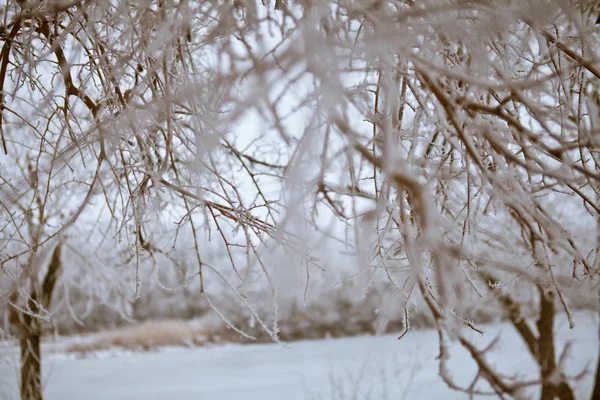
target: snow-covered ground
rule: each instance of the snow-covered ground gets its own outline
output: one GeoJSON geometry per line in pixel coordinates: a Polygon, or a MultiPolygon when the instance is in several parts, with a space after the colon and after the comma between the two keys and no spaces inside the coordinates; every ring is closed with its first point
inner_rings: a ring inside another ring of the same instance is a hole
{"type": "MultiPolygon", "coordinates": [[[[411,332],[398,342],[396,335],[364,337],[292,343],[284,346],[276,344],[260,345],[227,345],[192,349],[174,348],[152,353],[101,354],[83,359],[75,359],[74,355],[54,354],[47,357],[44,364],[46,400],[93,399],[130,400],[171,399],[242,399],[246,400],[297,399],[333,400],[356,399],[467,399],[467,395],[449,390],[438,376],[438,344],[436,331],[427,330],[411,332]]],[[[567,341],[572,343],[566,373],[576,375],[587,366],[589,374],[576,384],[576,399],[587,399],[592,386],[592,378],[598,353],[598,320],[592,314],[576,314],[576,328],[570,331],[562,319],[556,330],[562,338],[557,349],[559,354],[567,341]]],[[[499,335],[499,343],[490,354],[490,361],[508,375],[535,376],[535,364],[510,325],[500,324],[486,327],[484,336],[474,335],[479,346],[483,347],[499,335]]],[[[16,368],[13,357],[5,349],[4,359],[0,367],[0,399],[16,399],[16,368]]],[[[452,359],[450,363],[452,374],[459,383],[468,384],[476,371],[467,354],[455,344],[451,344],[452,359]]]]}

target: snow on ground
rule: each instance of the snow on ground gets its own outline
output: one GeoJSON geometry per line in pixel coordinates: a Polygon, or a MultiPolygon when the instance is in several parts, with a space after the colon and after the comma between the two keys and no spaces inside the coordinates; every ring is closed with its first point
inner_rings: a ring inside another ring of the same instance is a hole
{"type": "MultiPolygon", "coordinates": [[[[129,400],[174,399],[248,400],[295,399],[335,400],[356,399],[468,399],[467,395],[449,390],[438,376],[438,339],[435,330],[412,331],[399,342],[395,335],[298,342],[283,345],[225,345],[191,349],[173,348],[151,353],[102,353],[103,357],[76,359],[71,355],[47,357],[44,366],[45,400],[94,399],[129,400]]],[[[563,319],[555,330],[562,338],[557,349],[559,355],[567,341],[572,343],[566,373],[576,375],[588,365],[589,374],[576,384],[576,399],[589,398],[598,351],[598,321],[594,315],[581,313],[575,316],[577,326],[570,331],[563,319]]],[[[490,361],[507,374],[534,377],[537,369],[520,339],[508,323],[485,327],[484,336],[472,335],[480,348],[499,336],[499,343],[490,355],[490,361]]],[[[451,372],[459,383],[468,384],[477,370],[468,355],[455,344],[450,344],[452,357],[451,372]]],[[[0,367],[0,400],[17,399],[15,358],[6,357],[0,367]]]]}

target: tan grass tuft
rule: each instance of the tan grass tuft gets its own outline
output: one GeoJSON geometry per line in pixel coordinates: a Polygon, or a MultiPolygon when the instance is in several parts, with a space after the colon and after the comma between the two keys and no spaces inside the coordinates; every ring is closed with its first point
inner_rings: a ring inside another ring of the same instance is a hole
{"type": "Polygon", "coordinates": [[[107,350],[111,348],[117,347],[135,351],[140,350],[148,351],[167,346],[190,346],[202,344],[198,339],[199,333],[189,326],[185,321],[177,320],[152,320],[135,325],[119,328],[113,331],[105,333],[98,339],[92,342],[76,344],[69,347],[67,351],[86,353],[96,351],[107,350]]]}

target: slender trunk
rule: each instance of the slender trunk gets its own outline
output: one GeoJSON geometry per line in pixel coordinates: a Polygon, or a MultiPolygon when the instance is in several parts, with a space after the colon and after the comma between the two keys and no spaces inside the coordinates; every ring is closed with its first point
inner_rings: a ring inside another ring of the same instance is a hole
{"type": "Polygon", "coordinates": [[[556,363],[554,328],[555,311],[554,304],[554,293],[544,293],[543,287],[538,287],[540,294],[540,315],[537,324],[539,333],[538,346],[538,362],[541,370],[542,386],[541,400],[553,400],[557,398],[561,400],[574,400],[574,394],[563,373],[559,369],[556,363]]]}
{"type": "MultiPolygon", "coordinates": [[[[599,347],[598,356],[594,385],[590,400],[600,400],[600,349],[599,347]]],[[[596,251],[594,263],[594,267],[597,268],[600,263],[600,213],[597,213],[596,218],[597,225],[596,232],[596,251]]],[[[595,190],[597,202],[600,202],[600,188],[597,186],[595,186],[595,190]]],[[[597,19],[596,24],[600,24],[600,16],[598,16],[598,21],[597,19]]],[[[599,324],[598,338],[600,339],[600,326],[599,324]]],[[[596,169],[599,170],[598,166],[596,169]]]]}
{"type": "MultiPolygon", "coordinates": [[[[599,351],[596,369],[595,381],[594,386],[590,400],[600,400],[600,351],[599,351]]],[[[600,327],[599,329],[599,339],[600,337],[600,327]]]]}
{"type": "Polygon", "coordinates": [[[41,355],[41,348],[40,343],[41,339],[40,330],[35,330],[20,340],[21,360],[21,386],[20,388],[21,400],[42,400],[41,355]]]}
{"type": "Polygon", "coordinates": [[[540,315],[537,324],[539,333],[538,346],[538,361],[541,369],[542,387],[541,400],[555,400],[556,388],[552,379],[550,379],[555,370],[555,353],[553,332],[554,322],[554,299],[552,293],[544,293],[544,289],[539,286],[540,298],[540,315]]]}
{"type": "Polygon", "coordinates": [[[559,385],[557,389],[557,397],[561,400],[575,400],[574,394],[572,389],[568,383],[565,378],[559,385]]]}
{"type": "Polygon", "coordinates": [[[600,400],[600,357],[599,355],[598,364],[596,369],[595,382],[594,387],[590,400],[600,400]]]}
{"type": "MultiPolygon", "coordinates": [[[[542,384],[541,400],[575,400],[574,394],[566,378],[556,363],[554,325],[554,321],[556,313],[554,305],[554,292],[545,293],[543,287],[538,286],[540,297],[540,313],[537,323],[539,335],[535,334],[527,321],[522,317],[519,305],[507,294],[498,293],[498,298],[506,313],[540,367],[540,376],[542,384]]],[[[489,273],[481,272],[481,275],[486,282],[491,285],[495,284],[499,281],[489,273]]],[[[595,392],[591,400],[600,400],[600,393],[595,392]]],[[[600,358],[599,360],[599,371],[597,375],[597,382],[600,382],[600,358]]],[[[598,383],[596,390],[600,390],[598,383]]]]}
{"type": "MultiPolygon", "coordinates": [[[[53,292],[57,281],[62,272],[61,253],[61,244],[59,243],[55,248],[46,274],[40,288],[35,276],[30,276],[30,288],[27,300],[27,307],[32,314],[21,312],[16,306],[10,308],[10,319],[17,329],[20,343],[21,363],[21,379],[20,390],[21,400],[42,400],[42,359],[41,346],[42,326],[40,321],[35,315],[43,309],[49,309],[53,292]]],[[[19,292],[16,287],[11,295],[11,302],[17,303],[19,292]]]]}

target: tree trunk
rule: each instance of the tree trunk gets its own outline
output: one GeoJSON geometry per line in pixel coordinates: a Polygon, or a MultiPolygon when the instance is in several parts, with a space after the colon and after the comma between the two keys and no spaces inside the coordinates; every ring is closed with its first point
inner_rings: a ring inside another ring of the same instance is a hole
{"type": "Polygon", "coordinates": [[[572,389],[565,379],[559,385],[557,389],[557,397],[561,400],[575,400],[574,394],[572,389]]]}
{"type": "MultiPolygon", "coordinates": [[[[42,326],[40,320],[34,315],[41,311],[40,306],[45,310],[49,309],[53,292],[57,281],[62,272],[61,255],[61,244],[59,243],[55,248],[46,274],[40,287],[35,275],[30,276],[30,289],[26,300],[28,312],[23,312],[16,306],[10,307],[10,321],[14,324],[19,336],[21,359],[21,375],[20,392],[21,400],[42,400],[42,359],[41,346],[42,326]]],[[[16,287],[10,297],[12,302],[17,303],[19,292],[16,287]]]]}
{"type": "Polygon", "coordinates": [[[539,335],[538,342],[538,362],[540,366],[541,372],[542,385],[541,400],[554,400],[556,393],[556,387],[551,376],[554,372],[555,366],[555,352],[553,332],[554,320],[554,299],[552,293],[544,293],[543,287],[538,287],[540,295],[540,314],[537,323],[539,335]]]}
{"type": "MultiPolygon", "coordinates": [[[[539,335],[535,335],[528,323],[522,316],[519,305],[507,294],[498,293],[498,298],[506,313],[540,367],[540,376],[542,384],[541,400],[575,400],[574,394],[566,378],[556,363],[554,325],[555,314],[554,297],[554,292],[545,293],[543,286],[538,286],[540,298],[540,313],[537,323],[539,335]]],[[[481,275],[486,282],[491,285],[499,282],[496,278],[482,271],[481,275]]],[[[600,396],[596,393],[592,400],[600,400],[600,396]]],[[[600,381],[600,371],[597,375],[597,382],[600,381]]],[[[595,390],[600,390],[599,384],[595,390]]]]}
{"type": "MultiPolygon", "coordinates": [[[[600,351],[599,351],[596,369],[595,381],[593,390],[591,395],[590,400],[600,400],[600,351]]],[[[599,339],[600,337],[600,329],[599,331],[599,339]]]]}
{"type": "Polygon", "coordinates": [[[40,343],[41,339],[40,330],[31,332],[27,337],[20,339],[21,361],[21,386],[20,388],[21,400],[42,400],[42,387],[41,364],[41,348],[40,343]]]}
{"type": "Polygon", "coordinates": [[[540,294],[540,315],[537,324],[539,333],[538,346],[538,362],[541,370],[542,388],[540,400],[553,400],[557,398],[561,400],[574,400],[574,394],[564,375],[559,369],[556,363],[555,347],[554,342],[554,320],[555,316],[554,297],[553,292],[545,293],[543,287],[538,287],[540,294]]]}
{"type": "Polygon", "coordinates": [[[594,387],[590,400],[600,400],[600,357],[599,355],[598,364],[596,369],[595,382],[594,387]]]}

